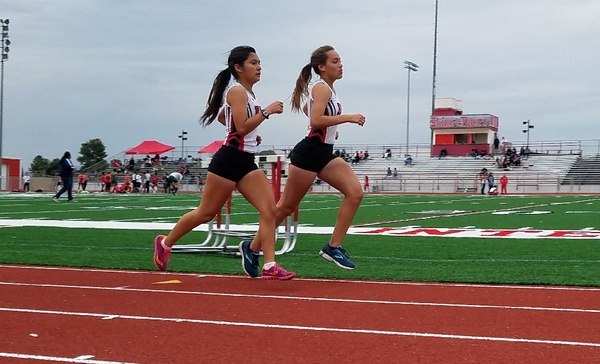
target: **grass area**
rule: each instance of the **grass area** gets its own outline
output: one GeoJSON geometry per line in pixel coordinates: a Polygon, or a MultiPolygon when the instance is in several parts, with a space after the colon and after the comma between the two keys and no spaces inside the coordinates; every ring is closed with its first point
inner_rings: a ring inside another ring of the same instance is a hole
{"type": "MultiPolygon", "coordinates": [[[[342,270],[318,257],[318,251],[327,241],[328,235],[300,234],[295,250],[278,258],[279,263],[305,277],[416,281],[539,284],[600,286],[600,259],[599,238],[575,239],[458,238],[450,237],[361,235],[348,235],[344,245],[358,266],[354,271],[342,270]]],[[[1,252],[0,263],[152,270],[152,242],[155,235],[169,231],[145,230],[132,224],[137,222],[154,222],[175,223],[182,214],[198,205],[200,195],[77,195],[74,203],[54,203],[49,195],[27,194],[0,194],[0,226],[3,219],[27,219],[60,220],[66,222],[67,227],[0,227],[1,252]],[[68,227],[69,222],[78,220],[131,222],[132,229],[97,229],[68,227]]],[[[600,209],[600,196],[538,196],[396,195],[367,195],[353,223],[375,228],[416,226],[436,228],[513,229],[544,230],[600,230],[597,222],[600,209]]],[[[172,271],[211,273],[242,274],[239,258],[222,254],[175,253],[168,268],[172,271]]],[[[305,226],[334,226],[341,195],[307,195],[300,207],[300,225],[305,226]]],[[[234,196],[232,220],[233,224],[255,224],[258,219],[256,212],[241,196],[234,196]]],[[[203,241],[207,233],[194,231],[178,243],[183,244],[203,241]]]]}

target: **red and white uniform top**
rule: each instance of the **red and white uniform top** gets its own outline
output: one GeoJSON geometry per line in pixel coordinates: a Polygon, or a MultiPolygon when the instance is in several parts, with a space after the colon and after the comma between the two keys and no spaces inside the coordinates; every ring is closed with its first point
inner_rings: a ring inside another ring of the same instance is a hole
{"type": "MultiPolygon", "coordinates": [[[[257,142],[258,128],[256,128],[244,136],[243,137],[237,132],[234,121],[231,107],[227,102],[227,93],[234,87],[243,87],[242,85],[236,82],[226,90],[224,97],[225,101],[224,113],[225,117],[225,123],[227,134],[224,143],[224,145],[236,148],[237,150],[252,153],[256,153],[258,144],[257,142]]],[[[259,103],[256,99],[253,94],[244,88],[248,98],[247,107],[247,117],[250,118],[259,113],[260,113],[261,107],[259,103]]]]}
{"type": "MultiPolygon", "coordinates": [[[[322,83],[326,85],[330,90],[331,96],[326,105],[324,113],[325,116],[336,116],[342,114],[342,106],[334,90],[322,79],[318,79],[309,90],[308,108],[307,106],[309,124],[311,118],[312,108],[314,104],[314,100],[312,95],[312,91],[315,85],[322,83]]],[[[325,128],[315,128],[309,127],[308,138],[317,138],[320,142],[333,145],[335,142],[336,133],[337,129],[337,125],[333,125],[325,128]]]]}

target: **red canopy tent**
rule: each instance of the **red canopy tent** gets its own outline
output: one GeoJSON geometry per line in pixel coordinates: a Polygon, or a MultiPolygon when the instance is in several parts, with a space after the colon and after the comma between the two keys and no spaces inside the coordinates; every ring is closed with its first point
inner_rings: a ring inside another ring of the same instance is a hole
{"type": "Polygon", "coordinates": [[[217,152],[222,145],[224,141],[222,140],[214,140],[214,141],[200,149],[197,154],[213,154],[217,152]]]}
{"type": "Polygon", "coordinates": [[[126,154],[161,154],[171,150],[175,149],[175,147],[164,144],[155,140],[147,140],[132,148],[126,151],[126,154]]]}

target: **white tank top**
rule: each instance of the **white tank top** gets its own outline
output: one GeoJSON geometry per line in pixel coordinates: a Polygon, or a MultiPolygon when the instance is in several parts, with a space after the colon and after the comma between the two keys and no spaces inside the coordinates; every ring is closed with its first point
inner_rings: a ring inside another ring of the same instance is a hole
{"type": "MultiPolygon", "coordinates": [[[[226,90],[224,96],[225,102],[225,106],[224,110],[226,131],[227,133],[224,143],[224,145],[236,148],[238,150],[250,153],[256,153],[257,147],[257,142],[258,128],[256,128],[243,137],[237,132],[233,118],[231,106],[227,102],[227,93],[234,87],[243,87],[242,85],[236,82],[226,90]]],[[[250,118],[260,112],[261,106],[253,95],[249,91],[244,88],[248,98],[247,107],[247,117],[250,118]]]]}
{"type": "Polygon", "coordinates": [[[337,125],[333,125],[325,128],[314,128],[310,127],[310,122],[313,104],[315,103],[312,95],[312,91],[315,85],[319,83],[325,84],[330,90],[331,96],[325,107],[324,115],[329,116],[334,116],[342,114],[342,106],[334,90],[322,79],[318,79],[309,90],[308,110],[309,128],[308,137],[318,139],[320,142],[333,145],[335,142],[335,138],[337,127],[337,125]]]}

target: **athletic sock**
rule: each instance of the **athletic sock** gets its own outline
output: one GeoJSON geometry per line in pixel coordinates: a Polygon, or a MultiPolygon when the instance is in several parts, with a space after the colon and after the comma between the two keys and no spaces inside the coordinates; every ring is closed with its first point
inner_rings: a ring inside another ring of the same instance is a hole
{"type": "Polygon", "coordinates": [[[273,267],[276,263],[276,262],[272,261],[274,262],[269,262],[264,264],[263,267],[264,270],[268,270],[273,267]]]}
{"type": "Polygon", "coordinates": [[[172,247],[167,246],[164,242],[165,240],[164,238],[161,242],[162,247],[166,250],[169,251],[167,250],[171,250],[172,247]]]}

